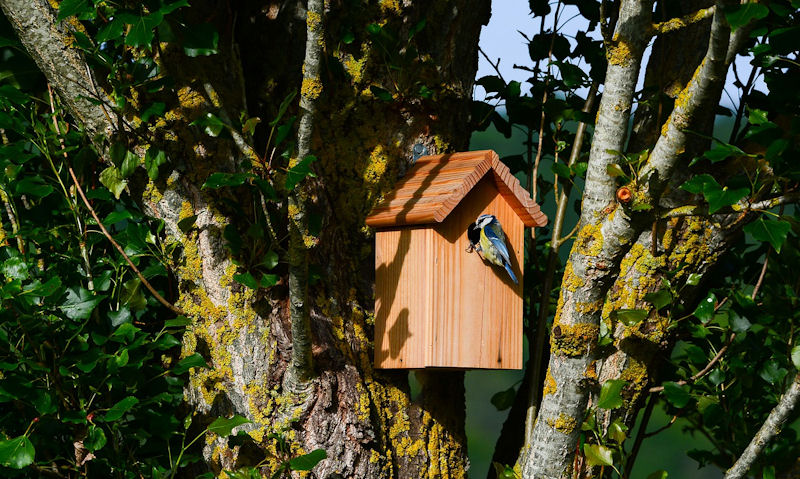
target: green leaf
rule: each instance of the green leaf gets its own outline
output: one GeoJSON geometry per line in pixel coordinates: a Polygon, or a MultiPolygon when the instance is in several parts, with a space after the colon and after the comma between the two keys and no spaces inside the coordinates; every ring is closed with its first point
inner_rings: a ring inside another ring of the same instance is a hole
{"type": "Polygon", "coordinates": [[[164,328],[180,327],[184,327],[193,324],[191,320],[184,316],[179,316],[169,320],[164,321],[164,328]]]}
{"type": "Polygon", "coordinates": [[[274,274],[262,274],[261,280],[260,278],[259,283],[260,288],[268,288],[274,286],[278,281],[278,276],[274,274]]]}
{"type": "Polygon", "coordinates": [[[342,35],[341,40],[344,44],[351,44],[355,39],[355,37],[352,31],[348,30],[342,35]]]}
{"type": "Polygon", "coordinates": [[[791,358],[792,362],[797,369],[800,369],[800,345],[799,345],[792,347],[791,354],[791,358]]]}
{"type": "Polygon", "coordinates": [[[192,25],[186,28],[183,32],[183,48],[186,55],[190,57],[207,56],[217,54],[218,50],[219,33],[213,24],[209,23],[203,23],[196,25],[192,25]]]}
{"type": "Polygon", "coordinates": [[[88,450],[93,452],[102,449],[106,445],[107,441],[105,434],[102,428],[95,425],[91,425],[87,433],[87,436],[84,440],[84,445],[88,450]]]}
{"type": "Polygon", "coordinates": [[[124,21],[132,25],[125,38],[125,44],[129,46],[138,47],[149,47],[154,37],[154,29],[162,23],[164,16],[161,12],[157,11],[145,16],[125,15],[124,21]]]}
{"type": "Polygon", "coordinates": [[[230,418],[218,418],[209,425],[208,430],[222,437],[226,437],[230,435],[232,431],[232,429],[243,424],[251,423],[251,421],[239,415],[235,415],[230,418]]]}
{"type": "Polygon", "coordinates": [[[748,122],[754,125],[760,125],[768,122],[768,112],[758,109],[752,108],[748,108],[748,122]]]}
{"type": "Polygon", "coordinates": [[[122,192],[127,185],[127,181],[123,179],[118,169],[114,166],[110,166],[102,171],[99,176],[100,182],[114,195],[116,199],[119,199],[122,192]]]}
{"type": "Polygon", "coordinates": [[[608,431],[608,435],[611,439],[621,445],[627,438],[628,427],[623,424],[619,418],[613,421],[609,426],[608,431]]]}
{"type": "Polygon", "coordinates": [[[130,309],[126,307],[122,307],[117,311],[112,311],[108,312],[108,315],[112,328],[115,329],[124,324],[132,322],[132,317],[130,309]]]}
{"type": "Polygon", "coordinates": [[[725,15],[732,30],[735,30],[747,24],[754,19],[763,19],[769,14],[769,10],[767,6],[756,3],[747,3],[734,6],[726,10],[725,15]]]}
{"type": "Polygon", "coordinates": [[[172,370],[172,374],[179,375],[187,372],[192,368],[200,368],[198,367],[209,368],[206,362],[200,354],[194,353],[192,355],[182,359],[177,364],[172,370]]]}
{"type": "Polygon", "coordinates": [[[513,405],[516,396],[517,395],[513,386],[505,390],[501,391],[494,394],[490,400],[491,404],[495,406],[498,411],[502,411],[508,409],[513,405]]]}
{"type": "Polygon", "coordinates": [[[128,178],[135,170],[135,169],[139,164],[139,157],[134,153],[130,151],[126,151],[124,159],[119,169],[119,172],[122,178],[128,178]]]}
{"type": "Polygon", "coordinates": [[[372,85],[374,86],[370,86],[370,90],[375,97],[385,102],[389,102],[393,101],[393,97],[391,93],[387,90],[377,86],[372,85]]]}
{"type": "Polygon", "coordinates": [[[24,435],[11,439],[0,441],[0,462],[3,466],[15,469],[21,469],[33,463],[35,454],[35,449],[28,437],[24,435]]]}
{"type": "Polygon", "coordinates": [[[628,179],[628,177],[622,169],[618,164],[609,164],[606,168],[608,174],[612,177],[619,177],[624,179],[628,179]]]}
{"type": "Polygon", "coordinates": [[[767,219],[762,216],[755,221],[745,226],[743,230],[753,236],[757,241],[768,242],[772,245],[776,252],[780,253],[782,246],[786,240],[789,232],[791,229],[791,225],[788,221],[767,219]]]}
{"type": "Polygon", "coordinates": [[[719,185],[713,177],[707,174],[703,174],[694,176],[684,183],[680,188],[691,193],[696,194],[702,194],[706,189],[710,185],[715,185],[719,188],[719,185]]]}
{"type": "Polygon", "coordinates": [[[592,466],[613,466],[613,450],[605,446],[598,444],[591,444],[585,443],[583,447],[583,451],[589,465],[592,466]]]}
{"type": "Polygon", "coordinates": [[[736,146],[725,143],[720,143],[714,148],[707,151],[702,155],[712,163],[723,161],[732,156],[740,156],[745,155],[745,152],[736,146]]]}
{"type": "Polygon", "coordinates": [[[695,317],[696,317],[704,324],[708,323],[714,316],[717,299],[714,293],[710,292],[703,300],[701,300],[693,313],[695,317]]]}
{"type": "Polygon", "coordinates": [[[202,189],[209,188],[215,189],[223,187],[227,187],[240,186],[246,183],[249,179],[254,177],[254,175],[250,173],[212,173],[202,186],[202,189]]]}
{"type": "Polygon", "coordinates": [[[109,422],[115,421],[119,419],[134,406],[139,403],[139,399],[133,396],[128,396],[115,404],[106,412],[104,419],[109,422]]]}
{"type": "Polygon", "coordinates": [[[702,275],[696,273],[692,273],[687,277],[686,284],[690,286],[695,286],[699,284],[700,280],[702,277],[702,275]]]}
{"type": "Polygon", "coordinates": [[[0,267],[0,271],[6,280],[24,280],[28,278],[28,268],[23,258],[19,256],[13,256],[2,263],[0,267]]]}
{"type": "Polygon", "coordinates": [[[315,467],[319,462],[327,458],[327,452],[323,449],[317,449],[309,453],[293,458],[289,460],[289,468],[294,471],[309,471],[315,467]]]}
{"type": "Polygon", "coordinates": [[[95,42],[101,43],[121,38],[124,32],[125,24],[122,17],[116,16],[109,22],[100,29],[95,37],[95,42]]]}
{"type": "Polygon", "coordinates": [[[518,479],[518,477],[512,468],[508,466],[495,461],[492,464],[494,468],[496,473],[496,477],[499,479],[518,479]]]}
{"type": "Polygon", "coordinates": [[[655,292],[645,294],[644,300],[651,303],[657,311],[672,303],[672,295],[668,289],[661,289],[655,292]]]}
{"type": "Polygon", "coordinates": [[[752,325],[750,321],[746,318],[738,314],[734,314],[731,320],[731,328],[734,332],[739,333],[743,333],[750,329],[752,325]]]}
{"type": "Polygon", "coordinates": [[[682,408],[687,405],[691,397],[686,386],[681,386],[674,382],[663,382],[664,394],[668,402],[675,406],[675,407],[682,408]]]}
{"type": "Polygon", "coordinates": [[[648,317],[648,311],[641,309],[620,309],[612,312],[612,317],[618,320],[628,327],[634,326],[648,317]]]}
{"type": "Polygon", "coordinates": [[[741,188],[730,190],[727,186],[720,189],[713,188],[705,190],[703,194],[706,200],[709,204],[709,214],[712,214],[724,207],[733,205],[750,193],[750,188],[741,188]]]}
{"type": "Polygon", "coordinates": [[[270,250],[265,254],[263,259],[260,264],[270,270],[277,266],[279,261],[279,256],[274,250],[270,250]]]}
{"type": "Polygon", "coordinates": [[[781,382],[788,372],[787,370],[779,366],[778,362],[773,359],[765,363],[758,373],[760,377],[770,384],[777,384],[781,382]]]}
{"type": "Polygon", "coordinates": [[[189,125],[201,127],[205,133],[212,137],[218,137],[225,127],[224,122],[214,114],[208,112],[190,123],[189,125]]]}
{"type": "Polygon", "coordinates": [[[195,222],[199,215],[193,215],[182,219],[178,221],[177,225],[181,232],[188,233],[194,226],[195,222]]]}
{"type": "Polygon", "coordinates": [[[46,197],[54,191],[53,187],[45,183],[41,177],[26,177],[16,183],[15,187],[16,193],[31,195],[39,197],[46,197]]]}
{"type": "Polygon", "coordinates": [[[312,155],[308,155],[295,165],[287,172],[285,185],[286,189],[291,191],[307,176],[315,176],[311,171],[311,165],[317,158],[312,155]]]}
{"type": "Polygon", "coordinates": [[[165,152],[154,146],[150,146],[145,155],[144,161],[148,176],[152,181],[158,178],[158,168],[167,161],[165,152]]]}
{"type": "Polygon", "coordinates": [[[94,9],[88,0],[63,0],[59,5],[57,20],[61,20],[74,15],[79,16],[94,11],[94,9]]]}
{"type": "Polygon", "coordinates": [[[667,479],[668,475],[667,471],[662,470],[658,470],[648,475],[646,479],[667,479]]]}
{"type": "MultiPolygon", "coordinates": [[[[287,110],[291,104],[297,93],[297,90],[292,90],[282,101],[276,116],[269,124],[272,128],[273,127],[277,126],[280,121],[287,110]]],[[[276,144],[281,142],[280,141],[276,141],[276,144]]]]}
{"type": "Polygon", "coordinates": [[[81,287],[68,289],[66,301],[58,308],[69,318],[77,320],[88,319],[94,309],[106,296],[104,295],[94,295],[89,291],[81,287]]]}
{"type": "Polygon", "coordinates": [[[259,285],[258,281],[253,277],[251,273],[247,272],[240,274],[234,274],[233,279],[243,285],[251,289],[258,289],[259,285]]]}
{"type": "Polygon", "coordinates": [[[555,175],[566,179],[570,179],[571,171],[568,166],[561,163],[555,163],[550,167],[555,175]]]}
{"type": "Polygon", "coordinates": [[[623,388],[627,383],[627,381],[621,380],[607,380],[602,385],[597,405],[598,408],[605,409],[615,409],[621,407],[623,403],[623,400],[620,394],[623,388]]]}
{"type": "Polygon", "coordinates": [[[166,15],[182,7],[188,7],[189,5],[188,0],[176,0],[175,2],[164,4],[162,6],[159,10],[162,14],[166,15]]]}
{"type": "Polygon", "coordinates": [[[147,122],[152,116],[159,116],[163,114],[165,110],[165,104],[162,102],[152,102],[141,114],[141,118],[143,122],[147,122]]]}

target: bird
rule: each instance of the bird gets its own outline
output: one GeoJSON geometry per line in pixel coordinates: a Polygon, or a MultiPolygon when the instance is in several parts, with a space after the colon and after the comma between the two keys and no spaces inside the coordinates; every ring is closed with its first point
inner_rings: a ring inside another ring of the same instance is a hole
{"type": "Polygon", "coordinates": [[[510,277],[515,284],[519,283],[511,267],[509,255],[507,247],[505,243],[505,236],[500,223],[494,215],[488,214],[482,214],[472,223],[468,227],[467,234],[470,245],[467,250],[469,252],[476,250],[480,253],[482,257],[491,263],[505,268],[510,277]]]}

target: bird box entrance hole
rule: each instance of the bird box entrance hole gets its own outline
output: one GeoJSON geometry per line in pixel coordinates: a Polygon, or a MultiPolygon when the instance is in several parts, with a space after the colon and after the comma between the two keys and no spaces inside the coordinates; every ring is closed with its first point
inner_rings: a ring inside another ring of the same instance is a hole
{"type": "Polygon", "coordinates": [[[522,298],[524,227],[544,226],[547,219],[492,150],[422,157],[367,219],[367,224],[376,228],[375,367],[380,368],[449,368],[520,369],[522,365],[522,298]],[[468,227],[482,214],[493,214],[502,226],[509,255],[509,264],[519,281],[516,285],[505,270],[483,259],[479,252],[469,252],[468,227]]]}

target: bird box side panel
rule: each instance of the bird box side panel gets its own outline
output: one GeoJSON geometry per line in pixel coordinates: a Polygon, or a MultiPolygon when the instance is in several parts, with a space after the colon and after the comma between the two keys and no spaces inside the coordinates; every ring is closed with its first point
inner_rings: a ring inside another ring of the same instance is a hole
{"type": "Polygon", "coordinates": [[[468,253],[467,227],[482,213],[489,212],[490,206],[499,195],[493,181],[488,177],[484,177],[448,216],[446,220],[436,226],[436,233],[433,237],[433,275],[431,297],[433,313],[429,329],[432,347],[428,367],[479,368],[492,367],[481,362],[483,348],[485,343],[483,323],[486,284],[489,276],[497,273],[489,269],[493,266],[485,264],[477,252],[468,253]]]}
{"type": "Polygon", "coordinates": [[[430,316],[428,294],[430,279],[430,241],[432,233],[429,227],[403,227],[398,229],[376,232],[376,259],[375,346],[374,355],[376,368],[425,368],[426,349],[426,318],[430,316]]]}
{"type": "Polygon", "coordinates": [[[504,369],[521,369],[523,360],[522,350],[523,342],[523,304],[522,295],[523,285],[524,223],[502,195],[497,195],[486,213],[494,214],[503,227],[512,268],[518,280],[517,285],[512,281],[505,270],[499,267],[486,263],[486,267],[491,272],[485,280],[485,294],[487,299],[483,304],[482,337],[484,341],[479,362],[483,368],[504,369]]]}

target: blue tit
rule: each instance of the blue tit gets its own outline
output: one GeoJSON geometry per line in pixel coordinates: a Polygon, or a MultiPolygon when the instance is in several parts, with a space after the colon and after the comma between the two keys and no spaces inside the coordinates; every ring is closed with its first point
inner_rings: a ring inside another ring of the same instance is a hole
{"type": "Polygon", "coordinates": [[[481,254],[483,258],[496,265],[504,267],[507,272],[514,283],[518,285],[518,281],[511,267],[509,255],[507,247],[505,243],[505,236],[500,223],[494,215],[484,214],[479,216],[475,222],[469,225],[467,234],[470,244],[468,251],[476,250],[481,254]]]}

